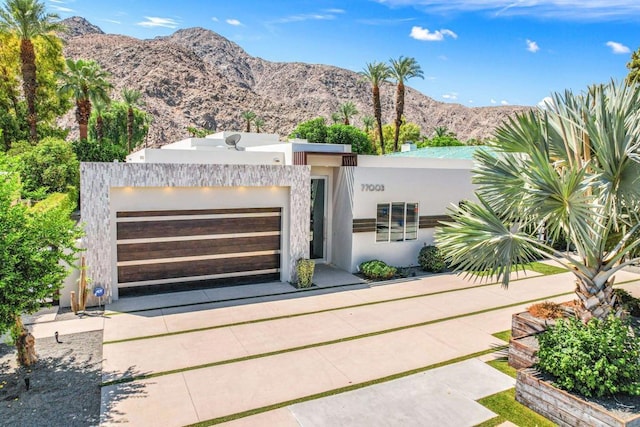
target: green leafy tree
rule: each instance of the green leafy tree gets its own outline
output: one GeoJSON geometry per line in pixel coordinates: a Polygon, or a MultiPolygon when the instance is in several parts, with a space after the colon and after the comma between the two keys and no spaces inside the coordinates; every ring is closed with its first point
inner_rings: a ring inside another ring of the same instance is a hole
{"type": "Polygon", "coordinates": [[[79,127],[80,139],[87,139],[88,135],[88,123],[91,116],[92,104],[92,99],[100,99],[106,103],[109,102],[109,92],[112,87],[108,80],[108,73],[102,70],[98,64],[94,61],[66,59],[67,71],[59,74],[62,84],[60,91],[61,94],[71,94],[75,100],[76,104],[76,117],[79,127]]]}
{"type": "Polygon", "coordinates": [[[127,148],[128,152],[131,152],[134,146],[133,143],[134,127],[135,123],[135,115],[134,110],[142,105],[141,96],[140,91],[133,89],[128,89],[124,88],[122,92],[122,97],[124,102],[127,107],[127,148]]]}
{"type": "Polygon", "coordinates": [[[36,93],[37,93],[36,56],[33,40],[40,39],[51,42],[55,37],[53,33],[64,28],[56,21],[60,18],[54,14],[45,14],[45,4],[35,0],[6,0],[4,7],[0,9],[0,32],[13,34],[20,39],[20,53],[23,90],[27,105],[30,141],[34,142],[38,139],[37,126],[36,93]]]}
{"type": "Polygon", "coordinates": [[[252,121],[256,118],[256,114],[254,112],[250,111],[245,111],[241,113],[241,116],[244,121],[245,120],[246,125],[245,130],[247,132],[251,132],[251,125],[252,121]]]}
{"type": "Polygon", "coordinates": [[[359,113],[354,103],[349,101],[340,105],[338,111],[345,125],[350,125],[350,119],[355,116],[359,113]]]}
{"type": "Polygon", "coordinates": [[[288,137],[293,138],[299,138],[306,139],[312,143],[322,143],[326,142],[327,136],[327,127],[325,119],[321,117],[319,117],[299,124],[288,137]]]}
{"type": "Polygon", "coordinates": [[[396,99],[396,105],[395,109],[396,115],[395,122],[394,145],[393,147],[394,151],[398,151],[399,145],[399,140],[400,128],[402,124],[402,119],[404,111],[405,89],[405,81],[413,77],[423,78],[423,72],[420,66],[413,57],[408,57],[400,56],[398,60],[392,59],[390,61],[390,76],[397,82],[396,99]]]}
{"type": "Polygon", "coordinates": [[[21,314],[35,312],[41,308],[47,298],[56,297],[68,273],[67,266],[71,266],[77,253],[76,240],[81,236],[81,231],[70,218],[74,205],[68,197],[53,196],[51,201],[47,200],[30,208],[18,200],[21,190],[18,176],[14,173],[0,174],[0,335],[15,327],[17,338],[16,343],[20,362],[24,363],[22,356],[25,352],[25,338],[28,333],[23,326],[20,318],[21,314]]]}
{"type": "MultiPolygon", "coordinates": [[[[420,140],[420,128],[417,124],[413,123],[408,123],[403,121],[403,122],[400,128],[399,137],[399,143],[403,144],[411,142],[416,143],[420,140]]],[[[385,143],[387,145],[386,150],[389,152],[393,152],[393,145],[395,130],[395,126],[389,124],[383,126],[383,131],[385,143]]]]}
{"type": "Polygon", "coordinates": [[[340,122],[342,119],[342,117],[340,113],[339,112],[335,112],[331,114],[331,118],[332,124],[336,124],[340,122]]]}
{"type": "Polygon", "coordinates": [[[256,128],[256,132],[259,133],[260,133],[265,124],[265,120],[259,117],[256,117],[253,122],[256,128]]]}
{"type": "Polygon", "coordinates": [[[53,193],[66,193],[71,186],[77,191],[79,187],[79,163],[71,145],[64,140],[52,138],[45,138],[36,146],[20,155],[20,163],[19,170],[23,185],[24,194],[37,199],[45,195],[53,193]]]}
{"type": "Polygon", "coordinates": [[[640,82],[640,48],[632,53],[630,61],[626,64],[629,71],[629,73],[627,77],[627,81],[629,84],[636,83],[640,82]]]}
{"type": "Polygon", "coordinates": [[[380,85],[388,81],[390,74],[390,70],[387,64],[379,62],[374,62],[370,63],[367,63],[365,69],[359,73],[371,84],[372,90],[372,99],[374,115],[377,125],[377,131],[381,153],[385,155],[385,146],[382,125],[382,110],[380,96],[380,85]]]}
{"type": "Polygon", "coordinates": [[[367,134],[360,130],[350,125],[338,124],[327,127],[327,143],[336,144],[344,144],[351,145],[352,152],[358,154],[375,154],[375,150],[367,134]]]}
{"type": "MultiPolygon", "coordinates": [[[[102,113],[103,139],[104,143],[110,143],[121,147],[128,152],[129,142],[129,107],[123,102],[112,101],[106,110],[102,113]]],[[[148,133],[150,121],[150,116],[145,112],[134,107],[132,112],[134,113],[132,130],[133,130],[131,141],[132,150],[143,144],[148,133]]],[[[97,140],[97,117],[95,111],[92,111],[89,126],[90,135],[92,140],[97,140]]],[[[190,128],[203,137],[207,134],[207,130],[200,130],[196,128],[190,128]]]]}
{"type": "Polygon", "coordinates": [[[611,84],[591,86],[586,93],[577,95],[570,91],[552,96],[554,101],[543,110],[519,114],[497,129],[494,138],[488,144],[492,151],[481,150],[475,153],[476,162],[475,177],[478,201],[451,207],[450,214],[453,220],[437,230],[437,241],[453,266],[462,271],[487,271],[501,280],[504,286],[509,285],[509,275],[517,266],[541,256],[553,258],[574,273],[583,322],[591,318],[605,319],[611,313],[619,313],[613,291],[613,276],[629,264],[640,260],[630,255],[640,244],[637,232],[640,228],[640,164],[638,156],[640,136],[640,85],[611,84]],[[563,236],[576,248],[576,254],[565,254],[553,249],[553,242],[563,236]],[[540,231],[549,236],[549,241],[541,241],[535,237],[540,231]]]}

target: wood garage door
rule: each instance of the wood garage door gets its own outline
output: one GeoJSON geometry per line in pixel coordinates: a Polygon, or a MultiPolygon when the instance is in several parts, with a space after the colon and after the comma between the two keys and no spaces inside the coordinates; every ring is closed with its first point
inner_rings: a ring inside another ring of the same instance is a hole
{"type": "Polygon", "coordinates": [[[170,285],[200,282],[211,283],[253,283],[263,281],[279,280],[281,257],[281,208],[245,208],[237,209],[138,211],[117,212],[117,275],[119,288],[158,286],[163,285],[166,289],[170,285]]]}

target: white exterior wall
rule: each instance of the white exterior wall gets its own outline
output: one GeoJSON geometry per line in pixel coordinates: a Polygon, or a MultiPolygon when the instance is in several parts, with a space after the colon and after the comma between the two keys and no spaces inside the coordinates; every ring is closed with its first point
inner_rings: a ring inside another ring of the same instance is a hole
{"type": "MultiPolygon", "coordinates": [[[[419,216],[445,215],[448,207],[463,200],[475,199],[470,169],[435,169],[362,167],[358,166],[354,170],[353,195],[353,219],[377,218],[377,204],[395,202],[419,202],[419,216]],[[377,186],[380,191],[369,191],[368,183],[377,186]]],[[[375,232],[352,233],[352,257],[350,271],[357,271],[357,267],[361,262],[373,259],[380,259],[393,266],[406,266],[417,265],[417,256],[420,248],[427,244],[432,244],[434,229],[418,229],[418,240],[395,242],[376,242],[375,232]]]]}
{"type": "Polygon", "coordinates": [[[355,167],[341,167],[336,170],[335,184],[333,188],[333,225],[331,239],[332,257],[329,262],[346,271],[355,271],[352,267],[352,250],[355,234],[353,234],[353,203],[354,175],[355,167]]]}
{"type": "Polygon", "coordinates": [[[471,169],[473,166],[473,160],[455,159],[440,159],[409,157],[385,156],[363,155],[358,155],[358,167],[365,167],[394,168],[396,167],[407,168],[447,169],[471,169]]]}

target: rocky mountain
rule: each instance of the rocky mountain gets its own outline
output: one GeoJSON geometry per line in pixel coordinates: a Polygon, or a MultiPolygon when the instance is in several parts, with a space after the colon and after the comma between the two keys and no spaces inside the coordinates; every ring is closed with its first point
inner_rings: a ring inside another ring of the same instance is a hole
{"type": "MultiPolygon", "coordinates": [[[[215,131],[244,129],[241,112],[251,110],[266,121],[263,131],[277,133],[284,137],[290,133],[298,123],[319,116],[329,117],[344,102],[353,101],[362,115],[372,115],[370,86],[356,72],[332,66],[297,63],[276,63],[248,55],[240,46],[209,30],[198,28],[180,29],[170,36],[144,40],[118,35],[106,34],[82,18],[75,17],[62,21],[70,30],[63,35],[66,41],[65,52],[66,57],[94,59],[111,74],[116,99],[123,88],[141,90],[145,110],[153,116],[148,139],[148,145],[160,145],[188,137],[187,126],[195,126],[215,131]]],[[[445,126],[463,140],[488,137],[497,125],[510,115],[527,107],[489,107],[469,108],[461,105],[438,102],[407,86],[404,117],[420,126],[424,134],[430,134],[436,126],[445,126]]],[[[389,84],[381,87],[384,123],[392,123],[394,115],[395,85],[389,84]]],[[[69,114],[64,123],[74,129],[73,115],[69,114]]],[[[361,122],[357,117],[354,123],[358,126],[361,122]]]]}

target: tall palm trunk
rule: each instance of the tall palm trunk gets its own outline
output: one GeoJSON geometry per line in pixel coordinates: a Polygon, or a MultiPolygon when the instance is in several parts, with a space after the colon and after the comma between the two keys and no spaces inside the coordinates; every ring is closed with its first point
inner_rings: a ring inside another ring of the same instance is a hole
{"type": "Polygon", "coordinates": [[[22,366],[26,367],[30,366],[36,362],[37,358],[35,350],[35,339],[24,326],[20,316],[16,316],[15,321],[15,326],[17,333],[17,338],[15,343],[17,352],[18,363],[22,366]]]}
{"type": "Polygon", "coordinates": [[[88,140],[88,124],[91,113],[91,103],[89,99],[79,99],[76,103],[76,117],[79,127],[80,140],[88,140]]]}
{"type": "Polygon", "coordinates": [[[248,119],[246,121],[246,126],[245,131],[248,133],[252,132],[251,131],[251,121],[252,120],[248,119]]]}
{"type": "Polygon", "coordinates": [[[131,153],[132,149],[133,134],[134,114],[133,108],[129,106],[127,113],[127,142],[128,152],[131,153]]]}
{"type": "Polygon", "coordinates": [[[374,113],[377,124],[377,128],[381,150],[381,152],[384,156],[385,152],[385,148],[382,127],[382,111],[380,97],[380,90],[378,84],[373,87],[373,95],[374,113]]]}
{"type": "Polygon", "coordinates": [[[37,142],[37,116],[35,103],[37,86],[36,74],[35,53],[33,43],[28,39],[22,39],[20,52],[24,93],[27,104],[27,119],[29,126],[29,133],[31,142],[37,142]]]}
{"type": "Polygon", "coordinates": [[[397,86],[396,101],[396,115],[395,122],[394,145],[394,152],[398,151],[399,140],[400,128],[402,124],[402,118],[404,106],[404,102],[405,88],[403,82],[399,81],[397,86]]]}

